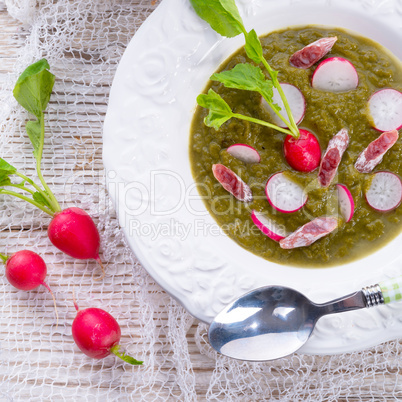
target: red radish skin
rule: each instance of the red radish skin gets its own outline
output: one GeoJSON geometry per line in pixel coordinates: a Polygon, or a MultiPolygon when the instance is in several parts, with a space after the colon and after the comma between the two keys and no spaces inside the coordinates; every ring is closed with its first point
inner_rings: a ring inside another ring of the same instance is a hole
{"type": "Polygon", "coordinates": [[[48,228],[48,236],[53,245],[66,254],[74,258],[81,259],[94,259],[100,264],[103,273],[101,279],[103,278],[105,274],[102,263],[99,256],[100,242],[100,238],[99,233],[91,217],[86,212],[81,209],[76,207],[71,207],[55,214],[48,228]]]}
{"type": "Polygon", "coordinates": [[[352,63],[345,59],[340,57],[333,57],[324,60],[318,65],[312,77],[312,87],[319,90],[337,93],[342,92],[346,92],[357,88],[359,82],[359,78],[356,70],[352,63]]]}
{"type": "Polygon", "coordinates": [[[312,66],[328,53],[329,53],[338,38],[336,36],[334,37],[322,38],[310,44],[296,52],[290,57],[289,61],[292,66],[297,68],[306,69],[310,68],[312,66]]]}
{"type": "Polygon", "coordinates": [[[340,209],[343,216],[346,222],[349,222],[352,218],[354,214],[355,206],[353,198],[349,190],[345,185],[341,184],[337,184],[338,200],[340,209]]]}
{"type": "Polygon", "coordinates": [[[258,151],[254,148],[248,145],[238,143],[240,144],[235,144],[231,146],[227,149],[227,152],[234,157],[246,163],[259,163],[261,159],[259,154],[258,151]]]}
{"type": "Polygon", "coordinates": [[[130,364],[139,365],[144,362],[138,361],[123,353],[119,352],[119,344],[121,336],[121,330],[119,325],[112,315],[102,309],[96,308],[89,308],[80,310],[75,302],[74,303],[77,313],[72,325],[72,335],[75,342],[81,351],[88,356],[95,359],[102,359],[108,356],[112,353],[121,358],[130,364]]]}
{"type": "Polygon", "coordinates": [[[251,217],[253,222],[261,232],[267,236],[271,239],[278,242],[282,239],[288,235],[285,230],[258,211],[252,210],[251,217]]]}
{"type": "Polygon", "coordinates": [[[320,145],[316,137],[310,132],[304,129],[300,129],[300,137],[297,139],[290,135],[286,136],[284,143],[284,156],[290,166],[297,171],[306,172],[310,172],[314,170],[319,166],[321,158],[321,152],[320,145]]]}
{"type": "Polygon", "coordinates": [[[12,255],[11,257],[1,256],[5,264],[5,273],[7,279],[11,285],[20,290],[28,291],[36,288],[42,284],[50,293],[53,299],[57,321],[56,329],[58,325],[58,315],[55,297],[52,291],[45,281],[47,273],[47,268],[43,259],[37,253],[27,250],[21,250],[12,255]]]}

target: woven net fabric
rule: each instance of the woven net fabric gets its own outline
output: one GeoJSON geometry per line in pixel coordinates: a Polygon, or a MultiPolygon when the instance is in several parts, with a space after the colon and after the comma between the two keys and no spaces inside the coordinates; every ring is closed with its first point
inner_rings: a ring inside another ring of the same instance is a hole
{"type": "Polygon", "coordinates": [[[93,401],[133,400],[156,401],[172,400],[185,401],[208,400],[240,401],[261,400],[296,401],[325,401],[402,399],[402,388],[400,379],[402,347],[398,341],[389,342],[366,352],[327,357],[296,355],[269,363],[237,362],[216,354],[207,343],[207,327],[197,322],[150,278],[127,246],[106,191],[102,159],[102,130],[111,84],[119,61],[129,41],[157,4],[148,0],[101,0],[93,1],[71,0],[6,0],[0,3],[0,43],[2,66],[0,70],[0,155],[20,170],[35,178],[35,165],[31,146],[23,128],[27,117],[12,97],[12,89],[18,76],[26,66],[45,56],[57,78],[46,116],[46,142],[42,166],[45,178],[64,207],[75,205],[88,211],[97,223],[102,239],[102,258],[106,263],[107,276],[100,283],[93,280],[100,272],[96,263],[72,259],[57,251],[47,239],[48,217],[28,205],[5,196],[0,196],[0,252],[10,254],[22,248],[34,250],[44,257],[48,266],[48,282],[56,296],[60,322],[56,330],[53,302],[49,293],[40,288],[30,292],[18,291],[10,286],[4,277],[0,276],[0,401],[39,400],[93,401]],[[145,362],[143,367],[133,367],[111,356],[101,360],[91,360],[77,349],[71,335],[71,325],[75,315],[72,299],[73,288],[81,308],[100,307],[111,313],[118,321],[122,330],[122,342],[128,353],[145,362]]]}

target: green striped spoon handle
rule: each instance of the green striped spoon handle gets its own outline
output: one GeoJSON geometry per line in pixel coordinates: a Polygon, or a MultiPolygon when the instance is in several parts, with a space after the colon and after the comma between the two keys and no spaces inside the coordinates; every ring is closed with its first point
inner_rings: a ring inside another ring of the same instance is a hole
{"type": "Polygon", "coordinates": [[[367,307],[371,307],[376,306],[382,304],[387,304],[393,302],[402,300],[402,276],[397,277],[389,279],[382,281],[377,284],[363,288],[362,291],[366,299],[366,303],[367,307]]]}

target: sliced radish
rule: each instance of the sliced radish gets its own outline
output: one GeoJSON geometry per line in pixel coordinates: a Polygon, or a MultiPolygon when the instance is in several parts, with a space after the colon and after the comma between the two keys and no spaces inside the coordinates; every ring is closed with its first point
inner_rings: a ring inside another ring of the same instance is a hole
{"type": "Polygon", "coordinates": [[[303,172],[310,172],[314,170],[320,165],[321,153],[320,145],[316,137],[310,132],[300,128],[300,137],[297,139],[290,135],[286,135],[284,143],[284,156],[289,165],[295,170],[303,172]]]}
{"type": "Polygon", "coordinates": [[[212,170],[215,177],[223,187],[227,191],[233,195],[236,198],[241,201],[248,202],[252,202],[253,198],[252,192],[249,186],[238,176],[231,170],[225,166],[221,164],[215,164],[212,166],[212,170]]]}
{"type": "Polygon", "coordinates": [[[353,198],[349,190],[345,185],[341,184],[337,184],[338,200],[341,213],[344,218],[346,222],[348,222],[352,219],[354,212],[355,206],[353,198]]]}
{"type": "Polygon", "coordinates": [[[374,128],[380,131],[384,131],[399,130],[402,126],[402,93],[394,89],[388,88],[386,89],[382,89],[374,93],[369,99],[368,104],[369,112],[372,118],[372,123],[374,128]]]}
{"type": "MultiPolygon", "coordinates": [[[[306,108],[306,102],[304,96],[300,90],[295,86],[291,84],[287,83],[279,83],[282,89],[288,102],[293,116],[296,124],[299,124],[302,120],[304,116],[306,108]]],[[[287,126],[272,110],[264,98],[260,98],[263,106],[271,116],[273,122],[280,127],[286,128],[287,126]]],[[[288,119],[287,113],[285,107],[277,89],[275,87],[273,90],[273,103],[277,104],[281,108],[280,113],[287,121],[288,119]]]]}
{"type": "Polygon", "coordinates": [[[278,225],[261,213],[252,209],[251,217],[254,223],[264,234],[270,238],[275,241],[279,241],[287,236],[286,230],[282,227],[278,225]]]}
{"type": "Polygon", "coordinates": [[[359,80],[357,72],[352,63],[345,59],[340,57],[333,57],[325,60],[320,63],[314,73],[312,79],[312,87],[319,90],[338,93],[339,92],[344,92],[355,89],[357,88],[359,80]]]}
{"type": "Polygon", "coordinates": [[[385,212],[395,209],[401,203],[402,197],[402,183],[400,179],[397,175],[390,172],[377,172],[372,179],[370,187],[366,193],[366,199],[369,205],[374,209],[378,211],[385,212]]]}
{"type": "Polygon", "coordinates": [[[301,187],[285,175],[284,172],[279,172],[270,177],[267,183],[265,190],[268,201],[274,208],[280,212],[287,213],[296,212],[304,206],[308,199],[307,195],[301,187]]]}
{"type": "Polygon", "coordinates": [[[248,145],[244,144],[235,144],[227,148],[227,152],[234,157],[246,163],[259,163],[261,158],[257,150],[254,148],[248,145]]]}

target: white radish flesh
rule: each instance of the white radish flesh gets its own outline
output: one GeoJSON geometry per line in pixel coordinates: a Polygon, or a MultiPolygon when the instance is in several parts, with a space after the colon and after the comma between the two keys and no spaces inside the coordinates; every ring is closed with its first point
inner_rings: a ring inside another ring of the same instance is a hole
{"type": "MultiPolygon", "coordinates": [[[[293,116],[296,124],[299,124],[302,120],[304,116],[306,108],[306,102],[304,96],[300,90],[292,84],[286,83],[279,83],[282,89],[288,102],[293,116]]],[[[261,98],[262,105],[270,115],[272,119],[272,122],[280,127],[286,128],[287,126],[273,111],[264,98],[261,98]]],[[[279,113],[288,121],[287,113],[285,107],[277,89],[275,87],[273,90],[273,103],[278,105],[281,109],[279,113]]]]}
{"type": "Polygon", "coordinates": [[[385,131],[398,130],[402,127],[402,93],[394,89],[388,88],[386,89],[382,89],[374,93],[369,100],[368,105],[369,110],[372,120],[372,124],[375,129],[385,132],[385,131]]]}
{"type": "Polygon", "coordinates": [[[314,73],[312,79],[312,87],[319,90],[338,93],[339,92],[345,92],[351,90],[356,89],[359,81],[357,72],[352,63],[345,59],[340,57],[333,57],[325,60],[320,63],[314,73]]]}
{"type": "Polygon", "coordinates": [[[274,208],[280,212],[287,213],[295,212],[302,208],[307,201],[307,195],[301,187],[289,178],[282,172],[273,175],[268,181],[265,190],[268,201],[274,208]]]}
{"type": "Polygon", "coordinates": [[[337,184],[338,200],[340,211],[346,222],[348,222],[352,219],[354,212],[355,206],[353,198],[349,190],[345,185],[341,184],[337,184]]]}
{"type": "Polygon", "coordinates": [[[271,220],[261,213],[257,211],[253,210],[251,214],[251,219],[252,217],[253,222],[261,231],[263,233],[271,239],[275,241],[279,241],[287,236],[286,230],[282,227],[271,220]]]}
{"type": "Polygon", "coordinates": [[[369,205],[374,209],[381,212],[386,212],[395,209],[401,203],[402,197],[402,182],[398,176],[390,172],[377,172],[372,179],[371,184],[366,193],[366,199],[369,205]]]}
{"type": "Polygon", "coordinates": [[[227,149],[227,152],[234,157],[246,163],[259,163],[261,158],[257,150],[254,148],[248,145],[244,144],[234,144],[227,149]]]}

